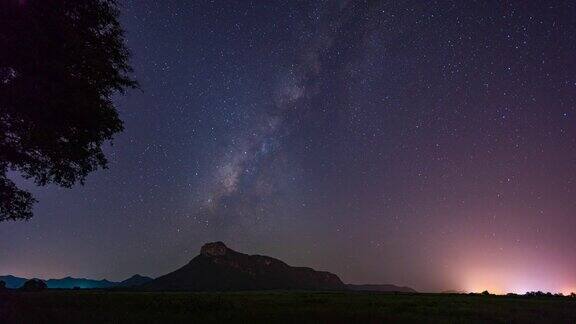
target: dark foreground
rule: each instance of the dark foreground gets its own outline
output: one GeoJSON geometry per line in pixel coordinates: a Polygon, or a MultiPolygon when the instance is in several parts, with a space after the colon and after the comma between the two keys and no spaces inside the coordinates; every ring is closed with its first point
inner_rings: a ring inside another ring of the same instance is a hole
{"type": "Polygon", "coordinates": [[[402,295],[361,292],[251,292],[225,293],[165,293],[82,291],[46,291],[36,293],[14,292],[0,294],[0,323],[53,323],[74,322],[78,323],[95,322],[137,322],[141,323],[176,322],[295,322],[360,323],[389,321],[398,322],[507,322],[576,323],[576,298],[546,297],[541,298],[469,295],[409,294],[402,295]]]}

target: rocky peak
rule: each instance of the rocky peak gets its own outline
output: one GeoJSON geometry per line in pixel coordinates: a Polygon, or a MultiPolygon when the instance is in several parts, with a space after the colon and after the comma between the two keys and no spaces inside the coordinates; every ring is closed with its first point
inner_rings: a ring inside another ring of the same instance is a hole
{"type": "Polygon", "coordinates": [[[177,270],[139,286],[142,290],[189,291],[219,291],[285,289],[312,290],[344,290],[347,288],[336,275],[328,272],[318,271],[305,267],[293,267],[280,260],[271,257],[260,255],[250,255],[235,251],[229,248],[222,242],[213,242],[203,245],[198,256],[194,257],[190,262],[177,270]]]}
{"type": "Polygon", "coordinates": [[[200,254],[204,256],[212,256],[210,257],[219,256],[223,256],[227,254],[228,249],[224,243],[219,241],[220,242],[215,242],[204,244],[201,249],[200,254]]]}

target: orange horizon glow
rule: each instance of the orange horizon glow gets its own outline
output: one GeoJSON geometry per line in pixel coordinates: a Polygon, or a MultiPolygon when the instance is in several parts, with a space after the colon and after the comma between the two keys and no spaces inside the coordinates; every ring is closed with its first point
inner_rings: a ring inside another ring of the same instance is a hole
{"type": "Polygon", "coordinates": [[[509,293],[524,294],[528,292],[534,292],[541,291],[545,293],[561,293],[564,295],[569,295],[574,292],[576,293],[576,285],[570,282],[567,276],[550,271],[546,276],[542,275],[540,268],[531,271],[508,265],[508,267],[500,267],[496,266],[492,268],[488,267],[469,270],[465,271],[459,276],[463,278],[461,289],[467,292],[480,293],[487,290],[489,293],[501,295],[509,293]]]}

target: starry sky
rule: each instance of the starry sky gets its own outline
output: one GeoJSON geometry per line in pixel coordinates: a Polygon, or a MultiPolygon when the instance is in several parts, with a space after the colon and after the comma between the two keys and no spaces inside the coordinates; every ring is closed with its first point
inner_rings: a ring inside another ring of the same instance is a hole
{"type": "Polygon", "coordinates": [[[67,189],[51,186],[37,188],[12,173],[18,184],[36,195],[35,217],[28,222],[0,222],[0,274],[45,278],[70,276],[121,280],[135,273],[160,276],[188,262],[205,242],[221,240],[237,251],[275,256],[291,264],[332,271],[349,283],[390,283],[410,286],[421,291],[464,290],[468,291],[523,292],[530,290],[576,292],[576,6],[573,1],[181,1],[125,0],[120,2],[127,44],[141,89],[114,98],[126,128],[105,150],[110,162],[109,169],[90,174],[85,185],[67,189]]]}

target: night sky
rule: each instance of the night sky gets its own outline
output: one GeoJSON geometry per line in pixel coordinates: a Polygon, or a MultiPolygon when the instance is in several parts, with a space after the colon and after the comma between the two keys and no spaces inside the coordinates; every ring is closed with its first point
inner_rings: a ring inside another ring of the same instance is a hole
{"type": "Polygon", "coordinates": [[[90,174],[85,185],[67,189],[51,186],[37,188],[13,174],[19,185],[32,191],[38,200],[31,222],[0,222],[0,274],[47,278],[70,276],[121,280],[136,273],[159,276],[186,264],[205,242],[221,240],[237,251],[275,256],[291,264],[336,272],[345,282],[406,284],[420,291],[460,290],[501,292],[534,290],[566,292],[576,291],[576,4],[572,1],[176,1],[121,1],[122,21],[140,89],[114,98],[126,128],[105,151],[110,161],[109,169],[90,174]]]}

